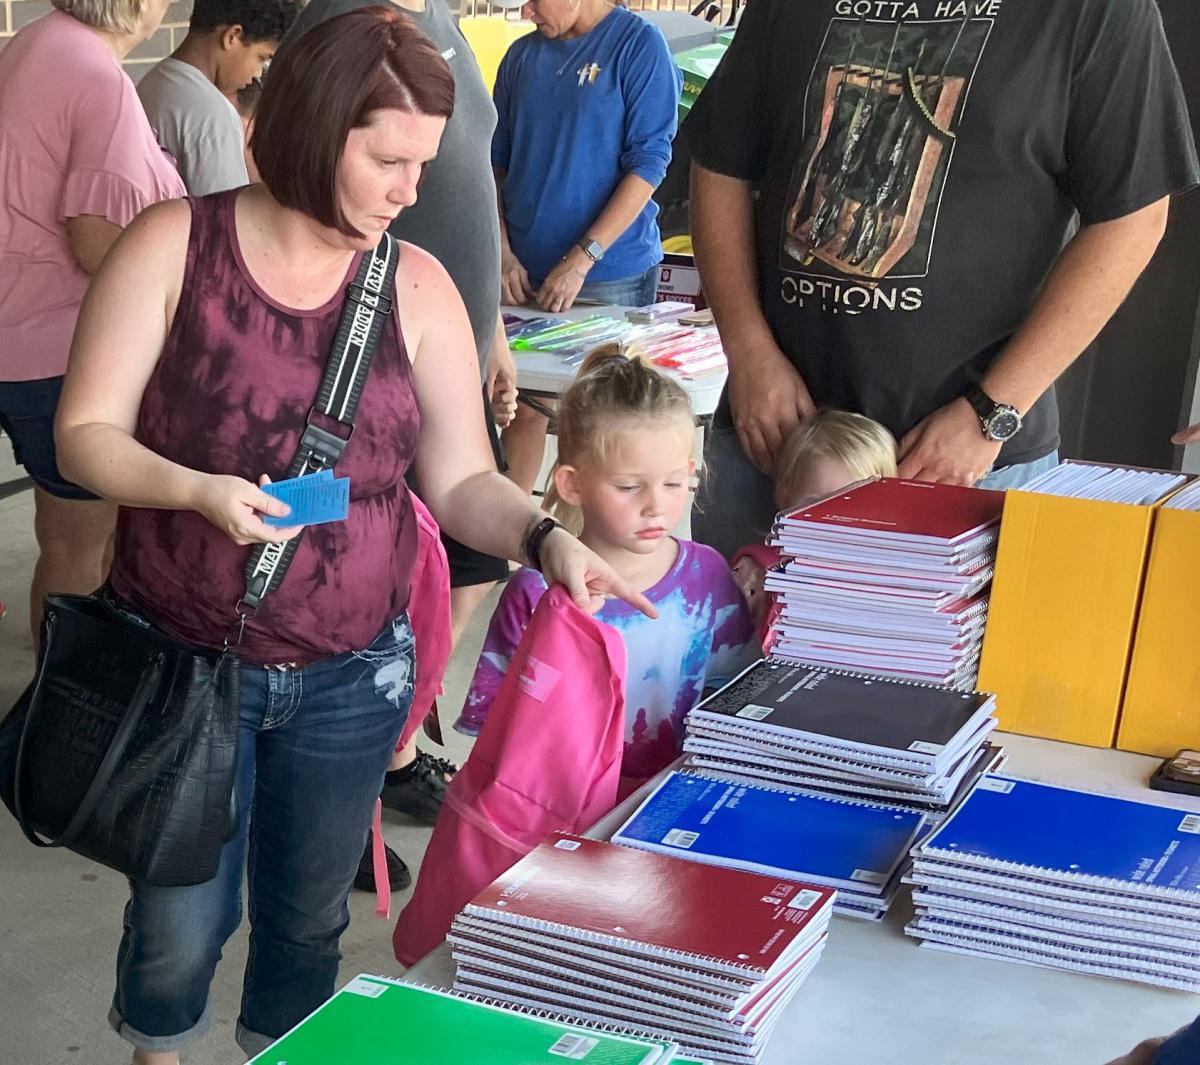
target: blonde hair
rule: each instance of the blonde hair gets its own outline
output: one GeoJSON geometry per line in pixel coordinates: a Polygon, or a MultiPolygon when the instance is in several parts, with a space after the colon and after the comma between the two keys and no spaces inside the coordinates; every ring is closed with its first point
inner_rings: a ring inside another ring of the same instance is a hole
{"type": "Polygon", "coordinates": [[[896,442],[891,433],[879,423],[862,415],[840,410],[823,410],[798,425],[788,437],[776,461],[775,484],[777,501],[789,500],[784,507],[801,494],[804,481],[815,458],[831,458],[844,465],[853,482],[874,477],[893,477],[897,475],[896,442]]]}
{"type": "Polygon", "coordinates": [[[557,415],[557,457],[544,497],[544,507],[577,536],[583,529],[583,516],[579,509],[561,500],[554,482],[554,472],[562,465],[578,467],[604,461],[614,442],[630,433],[629,422],[664,424],[677,420],[691,435],[695,419],[689,396],[678,382],[658,372],[641,354],[637,346],[610,342],[591,350],[583,361],[578,376],[561,397],[557,415]]]}
{"type": "Polygon", "coordinates": [[[144,0],[51,0],[52,6],[85,24],[108,32],[130,34],[139,33],[144,0]]]}

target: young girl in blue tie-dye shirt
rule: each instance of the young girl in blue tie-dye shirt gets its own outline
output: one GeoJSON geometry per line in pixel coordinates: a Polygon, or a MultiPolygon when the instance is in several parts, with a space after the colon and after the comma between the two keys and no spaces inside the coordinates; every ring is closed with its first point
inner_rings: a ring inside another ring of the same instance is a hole
{"type": "MultiPolygon", "coordinates": [[[[621,775],[630,783],[647,779],[678,756],[682,746],[684,717],[706,690],[725,683],[761,654],[745,602],[725,561],[713,549],[671,536],[689,500],[689,484],[696,465],[693,457],[694,419],[688,396],[679,384],[611,344],[592,353],[561,400],[558,416],[558,456],[547,508],[655,605],[660,617],[653,620],[615,599],[606,603],[596,616],[620,631],[627,649],[625,749],[621,775]]],[[[457,730],[477,735],[528,621],[547,586],[539,572],[525,567],[511,578],[495,611],[457,730]]]]}

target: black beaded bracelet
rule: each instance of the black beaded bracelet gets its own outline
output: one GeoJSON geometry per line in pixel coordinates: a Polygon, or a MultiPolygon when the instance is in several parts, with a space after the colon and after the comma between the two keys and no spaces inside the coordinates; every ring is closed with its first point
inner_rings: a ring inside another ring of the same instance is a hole
{"type": "Polygon", "coordinates": [[[523,546],[523,553],[530,566],[538,572],[542,572],[542,568],[540,556],[541,547],[545,539],[554,529],[564,527],[552,517],[546,517],[535,523],[526,535],[523,546]]]}

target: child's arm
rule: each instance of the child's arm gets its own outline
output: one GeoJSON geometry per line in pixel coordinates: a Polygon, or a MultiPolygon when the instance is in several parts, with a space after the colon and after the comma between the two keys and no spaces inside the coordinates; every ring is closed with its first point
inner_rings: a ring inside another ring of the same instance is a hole
{"type": "Polygon", "coordinates": [[[748,607],[761,649],[765,649],[769,646],[770,628],[775,609],[775,597],[765,589],[766,572],[781,561],[782,554],[778,549],[759,544],[743,547],[734,557],[732,571],[748,607]]]}
{"type": "Polygon", "coordinates": [[[538,572],[523,568],[511,577],[501,596],[493,615],[468,693],[459,717],[453,726],[456,731],[473,736],[478,734],[536,606],[546,589],[545,581],[538,572]]]}

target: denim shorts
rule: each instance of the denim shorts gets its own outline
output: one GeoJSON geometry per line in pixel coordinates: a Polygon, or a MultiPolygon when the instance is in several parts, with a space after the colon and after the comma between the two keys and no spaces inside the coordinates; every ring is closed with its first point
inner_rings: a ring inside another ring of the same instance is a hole
{"type": "Polygon", "coordinates": [[[94,500],[99,497],[63,478],[57,466],[53,432],[55,416],[62,388],[62,376],[37,380],[10,382],[0,380],[0,427],[10,439],[16,461],[23,466],[36,485],[55,497],[70,500],[94,500]]]}

